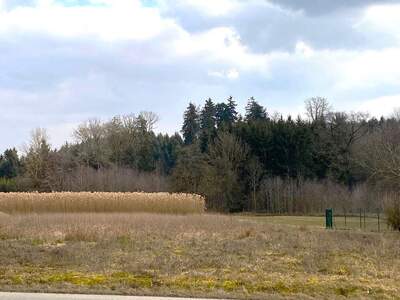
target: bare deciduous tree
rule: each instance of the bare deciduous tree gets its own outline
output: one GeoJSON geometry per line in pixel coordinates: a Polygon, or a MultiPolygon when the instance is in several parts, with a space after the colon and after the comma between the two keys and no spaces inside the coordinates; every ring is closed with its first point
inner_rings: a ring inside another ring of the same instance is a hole
{"type": "Polygon", "coordinates": [[[399,189],[400,175],[400,122],[395,121],[384,124],[367,137],[362,144],[360,152],[360,163],[369,173],[372,178],[390,185],[395,188],[399,189]]]}
{"type": "Polygon", "coordinates": [[[98,169],[100,168],[105,159],[107,149],[103,145],[104,143],[106,128],[100,120],[96,119],[92,119],[82,124],[75,130],[73,135],[81,147],[81,158],[87,166],[92,166],[98,169]]]}
{"type": "Polygon", "coordinates": [[[97,142],[99,142],[104,136],[105,131],[101,121],[98,119],[91,119],[78,126],[78,128],[74,131],[73,135],[76,140],[80,143],[84,143],[90,141],[88,140],[93,140],[97,142]]]}
{"type": "Polygon", "coordinates": [[[310,98],[305,101],[306,111],[307,115],[312,122],[321,121],[325,120],[326,117],[332,109],[327,99],[322,97],[314,97],[310,98]]]}
{"type": "Polygon", "coordinates": [[[393,114],[392,112],[392,116],[395,120],[400,121],[400,107],[396,108],[395,107],[393,114]]]}
{"type": "Polygon", "coordinates": [[[254,158],[251,158],[247,166],[250,177],[250,180],[252,192],[252,197],[253,207],[254,211],[257,211],[257,190],[259,186],[259,182],[261,178],[263,171],[263,169],[259,161],[256,157],[252,157],[254,158]]]}
{"type": "Polygon", "coordinates": [[[364,136],[368,131],[367,120],[368,122],[369,115],[365,113],[359,112],[353,112],[349,113],[341,112],[334,112],[336,113],[331,113],[327,116],[330,132],[331,137],[336,141],[341,141],[343,147],[348,149],[357,141],[364,136]]]}
{"type": "Polygon", "coordinates": [[[50,146],[48,142],[48,137],[45,129],[38,128],[31,132],[31,140],[29,145],[26,150],[26,170],[29,177],[32,181],[33,187],[37,189],[48,188],[45,185],[46,178],[48,174],[48,168],[50,153],[50,146]]]}
{"type": "Polygon", "coordinates": [[[148,111],[144,111],[140,113],[138,118],[143,120],[145,121],[146,129],[149,132],[153,130],[155,126],[155,125],[159,120],[159,119],[158,115],[153,112],[148,111]]]}

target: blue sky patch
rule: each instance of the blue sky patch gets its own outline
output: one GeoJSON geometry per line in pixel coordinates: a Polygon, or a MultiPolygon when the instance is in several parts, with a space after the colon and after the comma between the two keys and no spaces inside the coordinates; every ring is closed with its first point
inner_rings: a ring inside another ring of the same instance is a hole
{"type": "Polygon", "coordinates": [[[67,7],[82,6],[90,6],[94,7],[105,6],[107,5],[100,3],[94,3],[88,0],[57,0],[56,2],[61,4],[67,7]]]}
{"type": "Polygon", "coordinates": [[[143,0],[141,1],[144,6],[147,7],[157,7],[158,5],[156,0],[143,0]]]}

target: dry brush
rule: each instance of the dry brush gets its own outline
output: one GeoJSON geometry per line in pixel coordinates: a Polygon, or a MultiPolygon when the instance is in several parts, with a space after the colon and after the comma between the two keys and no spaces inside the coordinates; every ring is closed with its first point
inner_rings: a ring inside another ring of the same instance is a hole
{"type": "Polygon", "coordinates": [[[82,293],[91,293],[202,297],[234,299],[398,299],[400,294],[400,241],[398,232],[374,233],[355,231],[328,231],[315,227],[266,224],[255,218],[246,219],[242,217],[206,214],[196,215],[82,213],[61,214],[31,214],[4,216],[0,215],[0,290],[82,293]]]}

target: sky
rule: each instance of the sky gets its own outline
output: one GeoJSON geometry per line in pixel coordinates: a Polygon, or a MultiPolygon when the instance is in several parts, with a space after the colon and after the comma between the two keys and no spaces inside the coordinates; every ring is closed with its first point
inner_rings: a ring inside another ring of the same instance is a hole
{"type": "Polygon", "coordinates": [[[117,0],[0,0],[0,151],[14,146],[20,149],[29,139],[31,130],[38,127],[47,128],[51,144],[57,148],[67,140],[72,140],[73,129],[86,120],[94,118],[106,120],[115,115],[137,114],[141,111],[154,111],[160,118],[156,131],[171,133],[180,130],[183,112],[190,101],[200,105],[209,97],[217,101],[223,101],[232,95],[242,111],[249,97],[254,96],[272,115],[275,111],[296,116],[304,113],[304,100],[314,96],[326,97],[336,110],[359,111],[368,112],[373,116],[389,115],[395,107],[400,107],[400,1],[387,0],[117,0]]]}

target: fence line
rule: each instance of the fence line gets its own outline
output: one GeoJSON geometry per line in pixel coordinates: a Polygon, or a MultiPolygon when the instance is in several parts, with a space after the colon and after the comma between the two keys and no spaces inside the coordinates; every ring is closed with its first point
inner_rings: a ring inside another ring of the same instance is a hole
{"type": "Polygon", "coordinates": [[[339,229],[355,229],[356,227],[361,230],[369,230],[381,232],[385,228],[381,226],[385,224],[387,225],[385,231],[389,231],[391,229],[385,216],[384,212],[380,210],[374,213],[368,212],[364,209],[359,209],[358,213],[351,212],[351,213],[346,212],[340,213],[336,213],[333,210],[333,224],[334,228],[339,229]],[[351,219],[353,224],[348,224],[351,219]],[[354,226],[356,222],[359,226],[354,226]],[[343,217],[343,221],[339,220],[343,217]]]}

